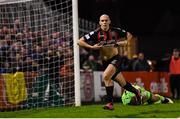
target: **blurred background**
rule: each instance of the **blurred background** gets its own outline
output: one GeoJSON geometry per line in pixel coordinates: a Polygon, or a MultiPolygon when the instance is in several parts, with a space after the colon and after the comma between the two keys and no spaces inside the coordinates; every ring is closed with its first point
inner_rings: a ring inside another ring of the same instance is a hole
{"type": "Polygon", "coordinates": [[[108,14],[111,18],[113,27],[114,26],[120,27],[130,32],[135,36],[138,38],[138,52],[144,52],[144,53],[148,59],[154,60],[158,60],[165,57],[170,54],[172,53],[173,48],[179,48],[180,38],[180,29],[179,31],[180,22],[179,24],[180,18],[180,9],[177,2],[168,0],[169,1],[153,0],[136,1],[128,0],[78,0],[79,10],[79,17],[82,18],[98,23],[99,17],[102,14],[108,14]]]}
{"type": "MultiPolygon", "coordinates": [[[[0,0],[0,87],[0,111],[13,110],[19,108],[31,108],[51,106],[75,105],[75,94],[74,65],[74,55],[73,43],[72,0],[0,0]],[[14,91],[19,93],[14,93],[14,91]]],[[[118,47],[119,53],[122,57],[120,68],[124,76],[127,81],[144,87],[154,93],[156,93],[176,99],[180,99],[180,94],[179,85],[172,89],[173,84],[180,84],[179,82],[169,83],[174,80],[171,76],[178,75],[177,78],[180,78],[180,50],[174,48],[180,48],[180,29],[180,10],[177,1],[157,1],[153,0],[149,1],[117,0],[78,0],[79,18],[76,23],[79,23],[79,33],[80,37],[96,29],[99,22],[100,15],[107,14],[111,17],[112,26],[119,27],[132,33],[134,37],[128,40],[128,45],[118,47]]],[[[103,65],[98,50],[95,51],[90,49],[80,48],[80,78],[81,100],[82,102],[105,101],[106,97],[105,86],[103,80],[103,65]]],[[[114,95],[119,102],[122,91],[119,85],[115,84],[114,95]]]]}

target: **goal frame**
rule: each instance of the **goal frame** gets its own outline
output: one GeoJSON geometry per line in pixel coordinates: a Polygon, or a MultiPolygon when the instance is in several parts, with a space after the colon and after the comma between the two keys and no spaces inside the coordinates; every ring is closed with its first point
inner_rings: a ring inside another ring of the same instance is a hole
{"type": "Polygon", "coordinates": [[[81,104],[80,86],[80,66],[79,51],[79,47],[77,43],[77,41],[79,38],[79,31],[78,16],[78,0],[72,0],[72,12],[73,16],[72,14],[73,18],[73,38],[74,46],[73,44],[74,58],[74,73],[75,89],[75,106],[80,106],[81,104]]]}

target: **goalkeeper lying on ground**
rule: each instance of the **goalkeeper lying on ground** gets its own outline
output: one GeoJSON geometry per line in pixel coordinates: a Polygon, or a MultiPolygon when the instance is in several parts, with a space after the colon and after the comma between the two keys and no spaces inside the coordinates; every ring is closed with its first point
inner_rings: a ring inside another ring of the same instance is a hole
{"type": "MultiPolygon", "coordinates": [[[[134,87],[140,91],[142,97],[142,101],[141,104],[155,104],[164,103],[164,104],[168,103],[172,103],[174,102],[170,99],[166,97],[164,97],[158,94],[154,94],[149,91],[145,90],[144,88],[137,85],[133,85],[134,87]]],[[[126,90],[124,90],[121,98],[122,99],[122,103],[125,105],[135,105],[139,104],[136,102],[138,102],[136,97],[135,94],[130,92],[126,90]]]]}

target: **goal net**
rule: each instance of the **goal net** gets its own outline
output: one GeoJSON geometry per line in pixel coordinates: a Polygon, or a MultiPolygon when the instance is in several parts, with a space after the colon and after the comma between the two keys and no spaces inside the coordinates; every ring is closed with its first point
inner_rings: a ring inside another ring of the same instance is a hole
{"type": "Polygon", "coordinates": [[[44,107],[73,105],[75,104],[74,71],[73,42],[72,1],[70,0],[0,0],[0,110],[14,110],[28,108],[33,108],[44,107]]]}

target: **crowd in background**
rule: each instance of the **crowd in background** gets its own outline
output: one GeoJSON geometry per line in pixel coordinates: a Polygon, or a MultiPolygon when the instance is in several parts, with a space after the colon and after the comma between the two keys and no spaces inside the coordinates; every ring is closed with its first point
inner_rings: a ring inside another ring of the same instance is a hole
{"type": "MultiPolygon", "coordinates": [[[[61,81],[66,80],[72,83],[65,83],[63,87],[73,87],[73,51],[72,46],[73,48],[72,32],[66,31],[62,33],[58,31],[54,31],[50,33],[46,27],[47,26],[40,27],[38,31],[33,31],[26,23],[21,24],[20,20],[17,18],[12,25],[2,25],[0,29],[0,73],[13,73],[19,71],[34,71],[40,74],[48,74],[49,79],[52,79],[52,83],[56,85],[61,81]]],[[[153,61],[146,59],[146,54],[139,52],[138,54],[134,54],[133,58],[131,59],[128,58],[127,55],[123,55],[122,58],[123,65],[120,67],[124,71],[145,71],[149,72],[154,71],[164,71],[169,72],[169,67],[171,56],[169,54],[166,58],[159,61],[153,61]]],[[[103,67],[101,61],[99,57],[98,52],[90,52],[80,47],[80,68],[85,71],[102,71],[103,67]]],[[[68,88],[65,92],[69,92],[68,88]]]]}
{"type": "MultiPolygon", "coordinates": [[[[172,53],[167,55],[163,58],[158,61],[156,61],[150,60],[146,58],[144,53],[143,52],[139,52],[138,54],[133,55],[132,59],[129,59],[126,52],[122,57],[122,63],[121,67],[122,71],[139,71],[154,72],[158,71],[162,72],[166,72],[169,74],[170,80],[170,84],[172,96],[173,99],[180,99],[180,86],[179,88],[180,82],[180,50],[175,48],[176,49],[172,49],[172,53]]],[[[103,67],[101,61],[96,53],[94,54],[90,52],[90,53],[83,49],[80,49],[81,63],[81,69],[82,69],[86,71],[99,71],[103,70],[103,67]]]]}
{"type": "MultiPolygon", "coordinates": [[[[138,54],[134,54],[132,58],[128,58],[127,54],[125,52],[124,55],[122,57],[122,63],[123,61],[121,68],[124,71],[149,71],[147,72],[154,71],[169,71],[164,68],[168,68],[162,65],[161,66],[157,66],[160,64],[156,64],[160,62],[148,60],[143,52],[139,52],[138,54]]],[[[88,70],[97,71],[102,70],[103,67],[101,62],[98,56],[98,55],[91,53],[91,52],[89,53],[85,50],[84,49],[80,49],[81,65],[81,69],[88,70]]],[[[161,62],[162,63],[165,65],[165,63],[161,62]]]]}
{"type": "MultiPolygon", "coordinates": [[[[60,32],[53,29],[47,29],[46,26],[39,26],[39,31],[33,31],[27,23],[22,23],[17,17],[12,24],[6,22],[3,24],[1,24],[0,31],[0,73],[4,73],[27,72],[36,72],[40,76],[46,75],[50,83],[50,90],[55,87],[59,91],[60,86],[58,85],[63,83],[63,89],[64,89],[61,93],[68,95],[67,99],[73,95],[73,93],[68,94],[67,92],[70,90],[73,92],[73,65],[73,54],[72,35],[72,31],[66,31],[60,32]]],[[[50,98],[54,98],[51,95],[50,98]]]]}
{"type": "Polygon", "coordinates": [[[31,28],[30,29],[26,23],[22,28],[20,22],[17,18],[12,26],[5,25],[4,24],[0,30],[0,62],[1,70],[0,68],[1,73],[7,73],[19,71],[38,71],[43,68],[48,67],[48,66],[43,67],[44,65],[42,64],[50,64],[51,60],[54,62],[59,62],[57,66],[61,65],[59,64],[64,65],[66,61],[62,60],[58,60],[66,56],[65,60],[71,60],[72,54],[72,45],[69,43],[72,43],[72,40],[68,31],[64,33],[60,33],[59,31],[53,31],[51,35],[48,32],[48,28],[47,30],[45,25],[38,31],[32,31],[31,28]],[[55,59],[50,59],[50,58],[54,58],[55,59]]]}

